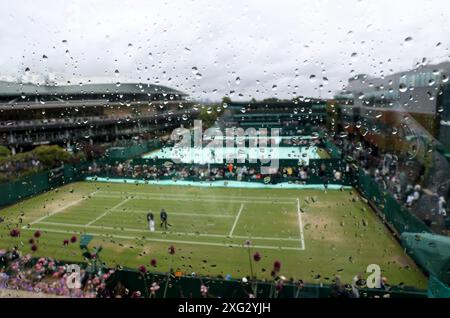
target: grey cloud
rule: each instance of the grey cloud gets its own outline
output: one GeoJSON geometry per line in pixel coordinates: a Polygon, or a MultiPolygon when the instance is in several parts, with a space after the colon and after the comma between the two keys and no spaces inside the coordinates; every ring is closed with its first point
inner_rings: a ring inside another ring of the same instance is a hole
{"type": "Polygon", "coordinates": [[[193,97],[218,99],[231,91],[236,91],[235,98],[242,93],[243,99],[268,97],[276,94],[281,98],[290,98],[295,91],[298,95],[330,97],[334,91],[341,89],[349,77],[359,73],[380,75],[411,68],[414,62],[426,56],[431,63],[449,59],[450,9],[449,1],[357,1],[294,1],[210,1],[204,0],[182,1],[79,1],[69,2],[43,0],[38,2],[30,1],[4,2],[0,4],[0,23],[2,47],[0,54],[1,76],[20,76],[26,67],[37,73],[57,72],[59,81],[85,82],[89,81],[138,81],[164,84],[184,90],[193,97]],[[203,77],[198,79],[191,71],[195,65],[203,77]],[[328,84],[318,91],[323,77],[328,77],[328,84]],[[308,80],[310,74],[317,75],[314,83],[308,80]],[[241,77],[240,85],[236,85],[235,77],[241,77]],[[42,61],[42,54],[49,56],[46,62],[42,61]],[[114,76],[115,69],[120,70],[120,76],[114,76]],[[403,41],[408,36],[414,38],[409,42],[403,41]],[[357,53],[356,59],[350,56],[353,52],[357,53]],[[276,91],[271,90],[273,85],[277,85],[276,91]]]}

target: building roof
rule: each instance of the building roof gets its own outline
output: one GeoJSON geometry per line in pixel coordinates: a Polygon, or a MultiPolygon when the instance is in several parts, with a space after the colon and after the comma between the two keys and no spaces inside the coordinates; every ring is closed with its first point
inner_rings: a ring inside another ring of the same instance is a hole
{"type": "Polygon", "coordinates": [[[99,95],[134,94],[138,95],[147,94],[167,94],[171,95],[188,96],[185,93],[171,88],[159,85],[136,83],[121,83],[120,85],[112,84],[94,84],[72,85],[39,85],[28,83],[20,83],[0,81],[0,96],[8,96],[12,98],[22,96],[45,96],[51,95],[55,96],[86,95],[99,95]]]}

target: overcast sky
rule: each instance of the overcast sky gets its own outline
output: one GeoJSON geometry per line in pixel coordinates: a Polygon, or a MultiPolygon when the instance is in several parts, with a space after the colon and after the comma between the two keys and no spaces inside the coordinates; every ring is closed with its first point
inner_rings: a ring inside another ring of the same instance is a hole
{"type": "Polygon", "coordinates": [[[377,0],[269,1],[207,0],[137,1],[78,1],[17,0],[0,2],[0,76],[22,77],[28,67],[31,73],[45,74],[55,73],[59,82],[132,82],[157,83],[178,88],[196,98],[219,99],[227,93],[235,100],[276,96],[280,98],[290,98],[294,95],[330,97],[345,84],[348,78],[358,73],[365,73],[376,76],[412,68],[413,64],[424,57],[431,63],[449,59],[450,33],[450,1],[377,0]]]}

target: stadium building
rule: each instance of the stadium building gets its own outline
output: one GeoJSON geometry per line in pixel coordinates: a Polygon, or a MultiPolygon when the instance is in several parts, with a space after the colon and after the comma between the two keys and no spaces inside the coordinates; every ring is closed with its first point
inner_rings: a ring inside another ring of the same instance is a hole
{"type": "Polygon", "coordinates": [[[17,83],[0,81],[0,144],[7,146],[14,152],[31,148],[40,144],[58,144],[68,146],[77,142],[82,141],[93,143],[99,141],[112,141],[124,138],[135,138],[147,133],[157,132],[179,126],[182,119],[195,113],[191,108],[186,94],[174,89],[158,85],[130,83],[114,84],[60,85],[41,85],[17,83]]]}
{"type": "Polygon", "coordinates": [[[241,127],[245,129],[249,127],[260,128],[280,128],[283,135],[295,135],[312,133],[315,127],[326,123],[326,114],[327,105],[326,101],[306,98],[292,101],[272,101],[250,102],[232,102],[228,107],[228,112],[220,118],[226,127],[241,127]]]}
{"type": "Polygon", "coordinates": [[[408,147],[408,143],[413,139],[436,140],[446,147],[450,147],[450,127],[448,123],[450,104],[448,78],[450,71],[450,61],[434,65],[421,65],[410,71],[396,73],[382,78],[374,78],[364,74],[360,74],[350,79],[346,88],[335,96],[335,100],[330,104],[337,104],[339,118],[337,124],[343,129],[349,132],[354,132],[362,127],[367,130],[364,134],[364,139],[382,149],[403,149],[408,147]]]}

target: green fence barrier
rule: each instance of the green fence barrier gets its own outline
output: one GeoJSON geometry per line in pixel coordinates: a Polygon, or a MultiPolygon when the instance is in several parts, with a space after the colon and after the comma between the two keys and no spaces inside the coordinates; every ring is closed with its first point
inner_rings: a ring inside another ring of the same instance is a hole
{"type": "Polygon", "coordinates": [[[438,279],[443,283],[450,284],[450,237],[427,233],[408,233],[404,232],[401,236],[402,243],[406,250],[416,262],[419,265],[423,268],[432,276],[438,279]]]}
{"type": "Polygon", "coordinates": [[[450,287],[445,284],[435,277],[434,276],[430,276],[427,296],[430,298],[450,298],[450,287]]]}
{"type": "Polygon", "coordinates": [[[137,157],[147,152],[161,148],[161,142],[158,140],[152,140],[150,141],[140,141],[138,144],[130,142],[122,146],[109,148],[106,152],[106,157],[112,159],[128,159],[137,157]]]}
{"type": "MultiPolygon", "coordinates": [[[[332,296],[332,285],[304,284],[301,285],[293,282],[283,283],[281,290],[276,291],[275,283],[262,281],[244,283],[239,280],[231,279],[200,277],[184,276],[176,277],[172,275],[153,273],[148,272],[144,274],[135,270],[124,269],[116,272],[112,275],[107,283],[111,289],[119,283],[131,292],[139,290],[144,297],[167,298],[202,298],[201,285],[208,287],[207,297],[234,298],[247,298],[252,294],[258,298],[327,298],[332,296]],[[152,293],[151,287],[155,282],[160,288],[152,293]]],[[[407,298],[427,297],[427,292],[411,288],[392,288],[391,290],[377,289],[369,289],[365,288],[360,290],[361,297],[371,298],[376,297],[407,298]]]]}
{"type": "Polygon", "coordinates": [[[72,182],[84,180],[88,174],[88,167],[93,163],[87,162],[73,165],[71,164],[63,165],[62,167],[56,168],[49,171],[45,171],[32,175],[24,177],[16,181],[0,184],[0,207],[12,204],[27,198],[50,190],[72,182]]]}
{"type": "Polygon", "coordinates": [[[39,173],[25,177],[13,182],[1,184],[0,189],[1,196],[0,197],[0,206],[4,206],[10,204],[12,204],[23,199],[46,191],[50,189],[49,178],[49,171],[39,173]]]}
{"type": "Polygon", "coordinates": [[[366,175],[363,171],[359,171],[357,175],[358,181],[357,183],[359,188],[366,198],[373,202],[388,223],[392,225],[399,234],[406,232],[420,233],[421,232],[431,232],[431,230],[420,220],[399,204],[397,200],[393,198],[390,194],[382,190],[374,180],[370,176],[366,175]]]}
{"type": "Polygon", "coordinates": [[[342,152],[333,142],[329,141],[325,141],[325,146],[327,150],[332,158],[342,158],[342,152]]]}

